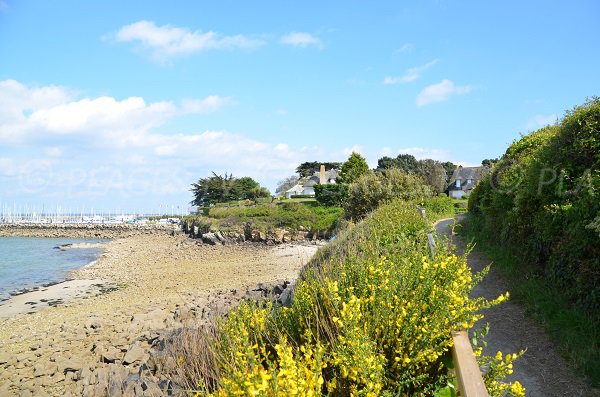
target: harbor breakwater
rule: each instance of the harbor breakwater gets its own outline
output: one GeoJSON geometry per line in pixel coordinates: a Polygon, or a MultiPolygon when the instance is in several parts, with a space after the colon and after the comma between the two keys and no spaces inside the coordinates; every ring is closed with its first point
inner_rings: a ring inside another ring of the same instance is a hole
{"type": "Polygon", "coordinates": [[[59,237],[68,238],[81,238],[110,239],[148,234],[157,234],[174,233],[179,229],[175,226],[171,225],[141,225],[119,224],[0,224],[0,237],[38,237],[55,238],[59,237]]]}

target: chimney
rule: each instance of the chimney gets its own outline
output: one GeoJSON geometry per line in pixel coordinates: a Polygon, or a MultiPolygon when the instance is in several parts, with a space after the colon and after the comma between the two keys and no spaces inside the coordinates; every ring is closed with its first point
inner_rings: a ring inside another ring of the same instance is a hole
{"type": "Polygon", "coordinates": [[[325,165],[322,164],[320,167],[320,184],[326,184],[325,171],[325,165]]]}

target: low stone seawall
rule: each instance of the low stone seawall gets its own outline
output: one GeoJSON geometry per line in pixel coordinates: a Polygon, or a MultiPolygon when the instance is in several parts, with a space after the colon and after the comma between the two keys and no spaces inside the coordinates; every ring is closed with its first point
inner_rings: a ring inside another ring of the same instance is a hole
{"type": "Polygon", "coordinates": [[[172,226],[154,225],[136,225],[120,224],[116,225],[104,224],[100,225],[96,224],[57,224],[43,225],[21,224],[0,224],[0,237],[33,237],[56,238],[83,238],[112,239],[116,238],[147,234],[154,234],[175,233],[178,229],[172,226]]]}
{"type": "Polygon", "coordinates": [[[329,237],[324,233],[317,233],[308,231],[301,227],[295,230],[284,228],[276,228],[271,230],[265,231],[253,226],[250,222],[240,225],[239,231],[232,230],[224,231],[214,229],[209,225],[204,224],[193,221],[189,222],[182,222],[181,228],[182,232],[193,238],[198,239],[207,244],[214,245],[223,244],[221,245],[237,244],[246,242],[263,243],[270,245],[292,242],[297,242],[325,240],[329,237]]]}

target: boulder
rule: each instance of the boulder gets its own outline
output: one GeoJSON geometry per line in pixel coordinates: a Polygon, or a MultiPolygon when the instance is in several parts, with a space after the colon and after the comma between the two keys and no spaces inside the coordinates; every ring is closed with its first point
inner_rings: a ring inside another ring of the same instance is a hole
{"type": "Polygon", "coordinates": [[[112,346],[110,346],[102,353],[101,354],[101,361],[105,363],[113,363],[118,360],[121,360],[123,356],[121,350],[116,348],[112,346]]]}
{"type": "Polygon", "coordinates": [[[132,364],[132,363],[141,361],[144,356],[145,352],[145,351],[140,345],[136,343],[131,346],[125,355],[123,359],[123,364],[127,365],[132,364]]]}
{"type": "Polygon", "coordinates": [[[40,362],[34,366],[34,370],[33,374],[35,377],[46,376],[51,376],[58,371],[58,367],[55,363],[47,362],[49,363],[44,363],[40,362]]]}
{"type": "Polygon", "coordinates": [[[57,367],[59,372],[63,373],[80,371],[83,367],[83,362],[81,359],[74,357],[70,357],[72,358],[65,359],[58,361],[57,362],[57,367]]]}
{"type": "Polygon", "coordinates": [[[216,233],[209,232],[207,233],[202,234],[202,241],[207,244],[213,245],[222,244],[215,234],[216,233]]]}

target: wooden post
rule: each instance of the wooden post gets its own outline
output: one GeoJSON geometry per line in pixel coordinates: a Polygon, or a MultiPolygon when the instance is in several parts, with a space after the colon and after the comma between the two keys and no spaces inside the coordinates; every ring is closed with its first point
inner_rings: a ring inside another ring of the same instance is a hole
{"type": "Polygon", "coordinates": [[[452,351],[456,375],[458,382],[458,386],[462,397],[490,397],[485,387],[483,379],[478,365],[474,356],[472,348],[466,330],[452,332],[452,336],[454,343],[452,351]]]}

